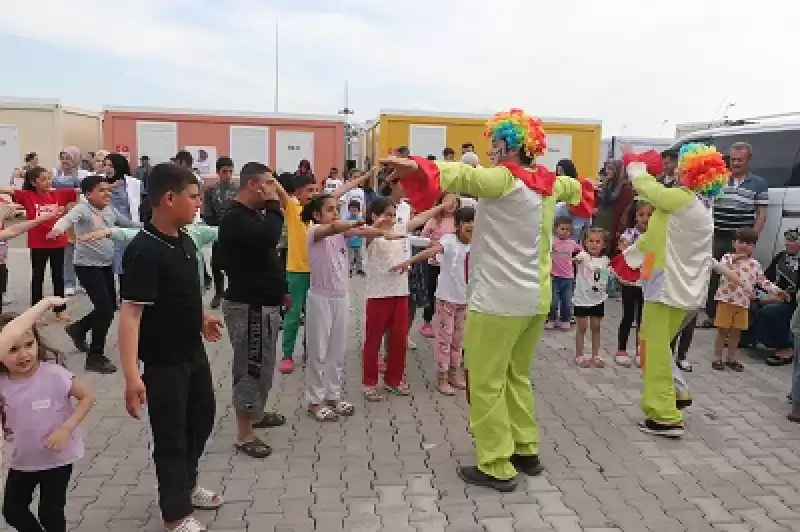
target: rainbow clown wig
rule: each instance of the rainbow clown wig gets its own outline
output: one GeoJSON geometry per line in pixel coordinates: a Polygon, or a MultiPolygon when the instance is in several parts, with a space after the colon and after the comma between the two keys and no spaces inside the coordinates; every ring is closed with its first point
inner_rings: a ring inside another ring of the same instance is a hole
{"type": "Polygon", "coordinates": [[[529,117],[522,109],[512,109],[508,111],[497,113],[487,122],[484,135],[493,141],[504,140],[509,150],[522,150],[533,159],[543,154],[546,148],[546,140],[541,120],[529,117]]]}
{"type": "Polygon", "coordinates": [[[713,147],[698,143],[689,143],[680,148],[678,166],[681,177],[681,184],[697,193],[710,198],[714,198],[722,194],[724,188],[727,184],[730,174],[720,153],[713,147]]]}

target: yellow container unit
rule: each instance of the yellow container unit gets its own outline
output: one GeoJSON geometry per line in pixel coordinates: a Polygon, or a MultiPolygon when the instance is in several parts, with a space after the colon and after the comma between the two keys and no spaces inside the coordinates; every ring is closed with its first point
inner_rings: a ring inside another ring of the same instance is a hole
{"type": "MultiPolygon", "coordinates": [[[[368,155],[372,161],[386,155],[400,146],[408,146],[412,154],[420,156],[434,155],[437,159],[442,160],[442,150],[446,147],[452,147],[459,159],[463,143],[472,143],[483,165],[489,165],[488,154],[490,142],[484,135],[484,125],[491,115],[388,110],[381,110],[379,117],[368,127],[368,155]]],[[[596,166],[600,150],[602,134],[602,122],[598,120],[541,117],[547,137],[548,151],[536,161],[554,171],[557,161],[566,158],[573,160],[581,176],[595,177],[599,170],[596,166]]]]}

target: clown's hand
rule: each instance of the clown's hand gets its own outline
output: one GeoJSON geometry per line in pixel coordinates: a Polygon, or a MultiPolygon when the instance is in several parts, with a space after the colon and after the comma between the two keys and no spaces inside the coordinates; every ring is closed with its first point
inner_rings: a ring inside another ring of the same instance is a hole
{"type": "Polygon", "coordinates": [[[633,179],[642,175],[647,174],[647,167],[645,163],[641,162],[632,162],[626,167],[627,174],[630,179],[633,179]]]}
{"type": "Polygon", "coordinates": [[[393,172],[392,177],[398,179],[403,177],[418,170],[418,164],[412,159],[393,156],[388,156],[388,157],[380,159],[380,163],[388,166],[393,172]]]}

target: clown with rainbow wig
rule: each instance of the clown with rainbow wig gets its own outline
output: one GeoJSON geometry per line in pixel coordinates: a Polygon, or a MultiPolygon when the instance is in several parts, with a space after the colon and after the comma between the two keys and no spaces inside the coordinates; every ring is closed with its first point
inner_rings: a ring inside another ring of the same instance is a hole
{"type": "Polygon", "coordinates": [[[647,232],[635,243],[624,251],[624,260],[630,268],[639,269],[645,299],[640,336],[640,352],[642,359],[644,381],[641,408],[647,418],[638,426],[643,432],[670,438],[681,438],[684,434],[683,418],[679,408],[683,399],[675,394],[688,393],[681,375],[674,365],[670,344],[683,325],[688,314],[696,311],[705,301],[711,271],[715,266],[712,256],[713,225],[711,204],[722,192],[729,175],[721,155],[712,147],[694,143],[683,146],[679,156],[680,188],[667,188],[655,179],[649,162],[659,157],[654,153],[625,156],[623,160],[636,193],[655,207],[647,232]]]}
{"type": "Polygon", "coordinates": [[[459,467],[458,474],[465,482],[504,491],[515,490],[518,473],[537,475],[543,471],[538,457],[539,439],[530,375],[531,360],[543,330],[551,302],[551,242],[556,204],[561,201],[574,205],[582,203],[582,187],[594,188],[591,182],[560,176],[534,163],[535,158],[545,152],[546,140],[541,123],[516,108],[496,115],[486,124],[486,136],[491,139],[492,168],[476,168],[462,163],[429,161],[420,157],[405,159],[391,157],[380,161],[391,166],[402,183],[409,201],[418,212],[432,207],[443,191],[467,194],[478,198],[472,244],[468,264],[468,314],[465,331],[465,366],[469,372],[470,424],[476,446],[477,466],[459,467]]]}

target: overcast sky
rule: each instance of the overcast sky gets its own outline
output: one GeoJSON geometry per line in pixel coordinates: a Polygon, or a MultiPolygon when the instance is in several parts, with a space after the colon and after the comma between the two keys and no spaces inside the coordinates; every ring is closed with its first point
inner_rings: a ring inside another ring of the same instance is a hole
{"type": "Polygon", "coordinates": [[[272,111],[274,103],[275,23],[280,24],[280,112],[332,114],[343,107],[345,79],[349,81],[350,105],[359,120],[373,119],[381,108],[487,113],[514,105],[540,116],[603,119],[604,135],[673,136],[675,123],[719,119],[728,103],[736,102],[728,114],[733,118],[800,110],[800,55],[796,35],[800,11],[799,0],[720,1],[716,0],[219,0],[0,0],[0,96],[54,98],[66,104],[98,109],[107,105],[125,105],[233,110],[272,111]]]}

